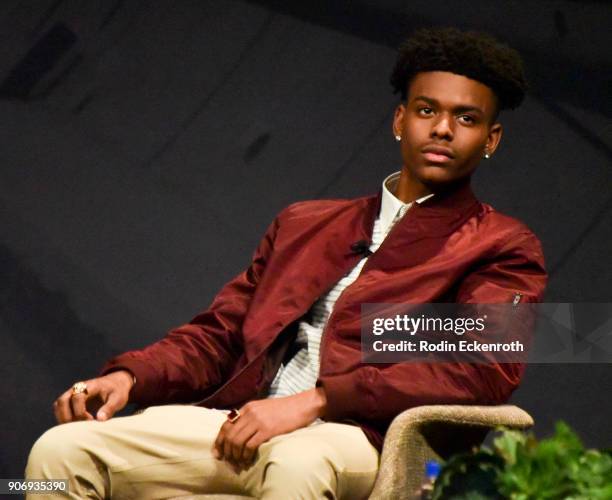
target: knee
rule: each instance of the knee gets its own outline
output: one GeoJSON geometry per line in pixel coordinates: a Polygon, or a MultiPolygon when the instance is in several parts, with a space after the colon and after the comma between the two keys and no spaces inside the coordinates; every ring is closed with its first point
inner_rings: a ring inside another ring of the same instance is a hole
{"type": "Polygon", "coordinates": [[[303,436],[291,436],[272,441],[262,449],[263,454],[264,474],[262,478],[262,498],[348,498],[366,498],[373,485],[377,470],[378,455],[368,442],[368,453],[363,453],[358,445],[353,453],[320,435],[311,434],[303,436]]]}
{"type": "Polygon", "coordinates": [[[320,481],[327,484],[334,483],[336,474],[334,465],[337,461],[334,455],[334,450],[323,443],[319,443],[315,446],[313,442],[303,443],[293,443],[279,446],[269,455],[267,463],[268,474],[275,475],[294,481],[320,481]]]}
{"type": "Polygon", "coordinates": [[[268,464],[273,464],[278,468],[291,472],[302,472],[320,469],[327,470],[333,470],[332,463],[324,453],[319,453],[313,450],[295,449],[290,453],[286,453],[281,456],[273,457],[268,464]]]}
{"type": "Polygon", "coordinates": [[[83,453],[81,434],[78,429],[78,423],[70,423],[56,426],[46,431],[34,444],[29,455],[26,470],[27,477],[36,478],[44,478],[53,473],[57,466],[61,466],[74,460],[76,456],[83,453]]]}
{"type": "Polygon", "coordinates": [[[314,449],[294,448],[282,453],[274,453],[268,458],[262,479],[261,488],[258,497],[264,499],[271,499],[282,498],[286,499],[309,498],[336,498],[337,480],[335,471],[331,462],[325,453],[319,453],[314,449]]]}

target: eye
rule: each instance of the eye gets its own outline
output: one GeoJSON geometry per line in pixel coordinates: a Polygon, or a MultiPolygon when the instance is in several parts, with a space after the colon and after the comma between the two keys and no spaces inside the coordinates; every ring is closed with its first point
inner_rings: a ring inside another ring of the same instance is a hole
{"type": "Polygon", "coordinates": [[[433,109],[429,107],[422,107],[418,108],[418,113],[421,115],[428,116],[433,113],[433,109]]]}
{"type": "Polygon", "coordinates": [[[468,115],[462,115],[458,118],[461,120],[465,123],[467,124],[471,124],[475,123],[475,119],[472,116],[468,115]]]}

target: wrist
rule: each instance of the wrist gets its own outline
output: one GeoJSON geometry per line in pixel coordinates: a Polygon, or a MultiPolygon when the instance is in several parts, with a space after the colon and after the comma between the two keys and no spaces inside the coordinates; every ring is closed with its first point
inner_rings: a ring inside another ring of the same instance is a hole
{"type": "Polygon", "coordinates": [[[136,384],[136,378],[130,371],[122,369],[124,370],[119,370],[111,373],[110,375],[119,380],[128,387],[128,390],[131,391],[132,387],[136,384]]]}
{"type": "Polygon", "coordinates": [[[314,406],[317,419],[318,418],[322,417],[326,414],[327,401],[327,397],[322,387],[314,388],[314,406]]]}

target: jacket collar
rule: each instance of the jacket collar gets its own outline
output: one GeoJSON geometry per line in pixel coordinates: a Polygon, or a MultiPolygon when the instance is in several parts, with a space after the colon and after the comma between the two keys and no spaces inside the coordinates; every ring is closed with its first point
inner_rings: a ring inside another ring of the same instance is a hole
{"type": "MultiPolygon", "coordinates": [[[[398,229],[417,223],[421,230],[430,235],[445,234],[452,231],[478,210],[479,202],[468,183],[452,190],[439,192],[421,203],[414,203],[403,218],[396,225],[398,229]]],[[[367,205],[360,230],[362,238],[370,241],[375,220],[380,210],[382,195],[382,188],[378,194],[367,199],[367,205]]]]}
{"type": "Polygon", "coordinates": [[[432,213],[434,212],[440,215],[451,213],[456,214],[472,208],[478,201],[473,192],[469,183],[466,183],[454,189],[437,193],[432,197],[420,204],[421,207],[431,209],[432,213]]]}

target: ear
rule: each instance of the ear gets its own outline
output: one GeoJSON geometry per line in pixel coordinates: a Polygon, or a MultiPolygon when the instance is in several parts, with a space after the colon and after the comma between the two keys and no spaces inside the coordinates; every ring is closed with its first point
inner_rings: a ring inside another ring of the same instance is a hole
{"type": "Polygon", "coordinates": [[[405,105],[401,102],[396,108],[394,115],[392,127],[392,131],[394,136],[401,136],[403,131],[403,124],[404,118],[406,111],[405,105]]]}
{"type": "Polygon", "coordinates": [[[502,137],[503,129],[502,125],[496,121],[489,129],[485,150],[491,155],[494,153],[498,146],[502,137]]]}

